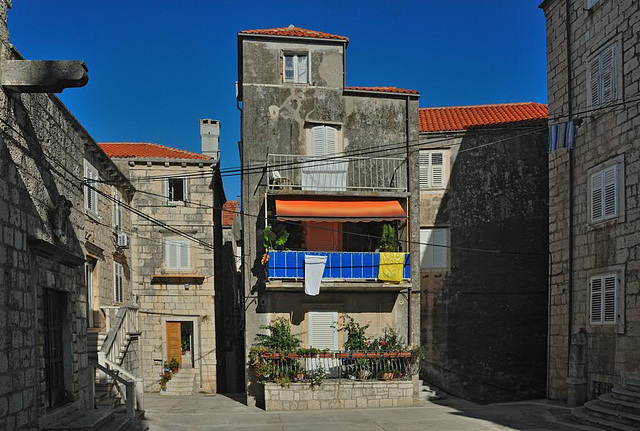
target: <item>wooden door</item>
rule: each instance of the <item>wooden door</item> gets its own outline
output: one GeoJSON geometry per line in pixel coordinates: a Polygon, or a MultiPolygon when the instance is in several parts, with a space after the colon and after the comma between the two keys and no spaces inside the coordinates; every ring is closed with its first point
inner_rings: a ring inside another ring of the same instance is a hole
{"type": "Polygon", "coordinates": [[[55,407],[62,404],[66,401],[65,391],[66,387],[64,377],[64,335],[65,327],[64,320],[66,316],[66,294],[62,292],[46,289],[44,291],[44,311],[45,333],[45,368],[46,390],[46,403],[47,407],[55,407]]]}
{"type": "Polygon", "coordinates": [[[305,222],[305,240],[306,250],[313,251],[342,251],[343,246],[342,237],[342,223],[336,222],[305,222]]]}
{"type": "Polygon", "coordinates": [[[167,361],[171,361],[172,359],[176,359],[181,366],[181,358],[182,354],[181,343],[181,322],[167,322],[167,361]]]}

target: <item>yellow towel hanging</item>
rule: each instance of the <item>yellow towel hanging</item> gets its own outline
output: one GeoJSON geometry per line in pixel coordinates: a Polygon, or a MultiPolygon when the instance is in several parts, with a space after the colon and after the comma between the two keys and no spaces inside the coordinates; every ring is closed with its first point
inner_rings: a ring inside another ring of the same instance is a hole
{"type": "Polygon", "coordinates": [[[380,256],[378,278],[382,281],[397,283],[399,283],[403,280],[403,276],[405,260],[405,253],[393,252],[381,252],[380,256]]]}

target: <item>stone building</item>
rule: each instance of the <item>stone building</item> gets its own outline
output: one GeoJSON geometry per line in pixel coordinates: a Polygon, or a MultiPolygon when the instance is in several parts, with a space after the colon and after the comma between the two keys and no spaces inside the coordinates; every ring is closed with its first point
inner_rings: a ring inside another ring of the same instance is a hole
{"type": "Polygon", "coordinates": [[[492,105],[425,108],[419,109],[420,147],[420,257],[422,300],[422,344],[426,350],[421,370],[424,379],[451,394],[478,402],[492,402],[541,397],[545,395],[547,276],[548,257],[547,244],[547,106],[535,103],[513,103],[492,105]]]}
{"type": "MultiPolygon", "coordinates": [[[[188,393],[195,391],[216,392],[216,352],[214,298],[215,293],[214,270],[214,249],[221,249],[220,217],[224,196],[218,168],[218,155],[219,123],[213,120],[201,120],[201,131],[203,135],[203,153],[199,154],[151,143],[100,143],[101,148],[128,174],[137,191],[131,203],[134,208],[129,234],[132,265],[132,291],[139,307],[140,330],[143,335],[140,340],[141,373],[146,391],[158,391],[161,372],[165,363],[175,358],[182,368],[173,380],[173,392],[188,393]],[[215,142],[212,146],[209,140],[212,136],[215,142]]],[[[172,386],[167,384],[167,392],[172,392],[172,386]]]]}
{"type": "MultiPolygon", "coordinates": [[[[348,37],[291,27],[238,32],[238,100],[241,104],[242,118],[240,151],[243,169],[242,194],[243,275],[245,307],[245,350],[249,350],[261,326],[280,316],[285,317],[292,323],[294,333],[300,334],[303,345],[334,350],[343,347],[344,332],[337,332],[336,323],[341,313],[347,313],[361,324],[370,324],[368,335],[378,335],[386,325],[395,328],[409,344],[419,344],[419,262],[407,258],[418,253],[419,225],[408,220],[418,220],[419,201],[414,198],[418,190],[417,151],[409,145],[418,139],[418,91],[389,87],[346,87],[346,52],[348,37]],[[380,238],[385,224],[394,227],[405,259],[403,281],[392,285],[381,282],[378,277],[380,238]],[[328,257],[317,296],[305,295],[304,263],[308,252],[328,257]],[[267,225],[278,235],[290,235],[283,250],[270,249],[267,257],[263,234],[267,225]]],[[[254,395],[254,388],[247,374],[249,396],[254,395]]]]}
{"type": "Polygon", "coordinates": [[[546,0],[539,6],[544,10],[547,26],[547,61],[550,127],[564,127],[574,131],[572,145],[561,145],[549,155],[549,239],[551,256],[549,398],[566,399],[574,405],[604,395],[619,397],[614,386],[621,384],[625,373],[639,373],[640,303],[637,298],[640,290],[640,211],[638,205],[638,184],[640,172],[640,118],[638,104],[640,85],[638,38],[640,22],[640,3],[632,0],[611,1],[607,0],[546,0]]]}

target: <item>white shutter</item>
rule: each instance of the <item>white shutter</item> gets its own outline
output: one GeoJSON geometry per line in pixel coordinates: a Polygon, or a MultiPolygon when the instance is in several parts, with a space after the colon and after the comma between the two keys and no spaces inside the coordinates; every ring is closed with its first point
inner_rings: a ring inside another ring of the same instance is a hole
{"type": "Polygon", "coordinates": [[[591,176],[591,221],[597,221],[603,218],[603,207],[602,203],[603,191],[603,172],[601,171],[596,173],[591,176]]]}
{"type": "Polygon", "coordinates": [[[433,152],[431,155],[431,171],[430,186],[433,188],[442,188],[444,185],[444,154],[441,152],[433,152]]]}
{"type": "Polygon", "coordinates": [[[603,206],[604,208],[603,217],[615,216],[618,212],[618,204],[617,191],[618,187],[617,182],[617,165],[614,165],[604,170],[603,174],[603,206]]]}
{"type": "Polygon", "coordinates": [[[166,240],[166,247],[165,252],[166,264],[167,268],[177,268],[178,262],[178,251],[176,242],[171,240],[166,240]]]}
{"type": "Polygon", "coordinates": [[[617,321],[617,283],[617,276],[613,274],[603,276],[604,281],[603,302],[603,322],[608,323],[616,323],[617,321]]]}
{"type": "Polygon", "coordinates": [[[285,55],[284,58],[284,82],[294,82],[294,56],[290,55],[285,55]]]}
{"type": "Polygon", "coordinates": [[[429,189],[429,172],[430,156],[430,152],[425,150],[419,150],[419,183],[421,189],[429,189]]]}
{"type": "Polygon", "coordinates": [[[601,91],[600,84],[600,58],[601,57],[597,56],[592,59],[589,65],[590,71],[590,106],[596,106],[600,105],[601,101],[600,92],[601,91]]]}
{"type": "Polygon", "coordinates": [[[297,68],[297,78],[296,83],[308,83],[308,58],[305,54],[296,56],[297,68]]]}
{"type": "Polygon", "coordinates": [[[114,216],[114,224],[115,226],[119,231],[122,227],[122,208],[120,202],[122,198],[122,197],[121,193],[117,190],[115,191],[114,216]]]}
{"type": "Polygon", "coordinates": [[[325,153],[325,126],[317,126],[311,129],[312,138],[311,153],[312,156],[323,156],[325,153]]]}
{"type": "Polygon", "coordinates": [[[593,323],[602,323],[602,293],[603,285],[602,287],[603,278],[599,276],[591,278],[590,294],[591,306],[591,312],[590,321],[593,323]]]}
{"type": "Polygon", "coordinates": [[[432,229],[420,229],[420,268],[428,268],[430,267],[428,259],[428,246],[426,245],[430,243],[432,229]]]}
{"type": "Polygon", "coordinates": [[[122,286],[123,282],[122,280],[123,272],[123,268],[121,264],[117,262],[114,262],[114,302],[122,302],[122,286]]]}
{"type": "Polygon", "coordinates": [[[190,268],[190,245],[188,241],[180,241],[178,246],[179,252],[179,268],[186,269],[190,268]]]}
{"type": "Polygon", "coordinates": [[[446,268],[448,265],[447,258],[448,254],[447,241],[447,229],[434,229],[431,236],[432,240],[431,242],[432,246],[430,247],[432,259],[431,258],[432,268],[446,268]]]}
{"type": "Polygon", "coordinates": [[[325,126],[325,151],[323,155],[334,155],[337,151],[337,131],[334,127],[325,126]]]}
{"type": "Polygon", "coordinates": [[[614,53],[614,45],[612,45],[605,49],[600,55],[600,67],[601,89],[601,98],[600,103],[603,104],[615,99],[615,92],[614,53]]]}
{"type": "Polygon", "coordinates": [[[308,343],[309,347],[313,347],[319,349],[328,349],[335,350],[338,348],[337,343],[337,321],[338,319],[337,312],[331,311],[310,311],[307,313],[308,323],[308,343]]]}

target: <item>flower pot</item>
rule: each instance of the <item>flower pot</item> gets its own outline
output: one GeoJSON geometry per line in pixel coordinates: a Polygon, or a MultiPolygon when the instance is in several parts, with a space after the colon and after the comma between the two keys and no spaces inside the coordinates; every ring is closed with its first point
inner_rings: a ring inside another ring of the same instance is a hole
{"type": "Polygon", "coordinates": [[[392,380],[394,377],[394,373],[392,372],[383,372],[382,375],[382,379],[386,381],[388,380],[392,380]]]}
{"type": "Polygon", "coordinates": [[[368,379],[371,374],[371,371],[367,370],[359,370],[357,373],[358,378],[363,380],[368,379]]]}
{"type": "Polygon", "coordinates": [[[293,380],[297,382],[303,381],[305,376],[304,373],[297,373],[296,375],[295,373],[293,380]]]}

